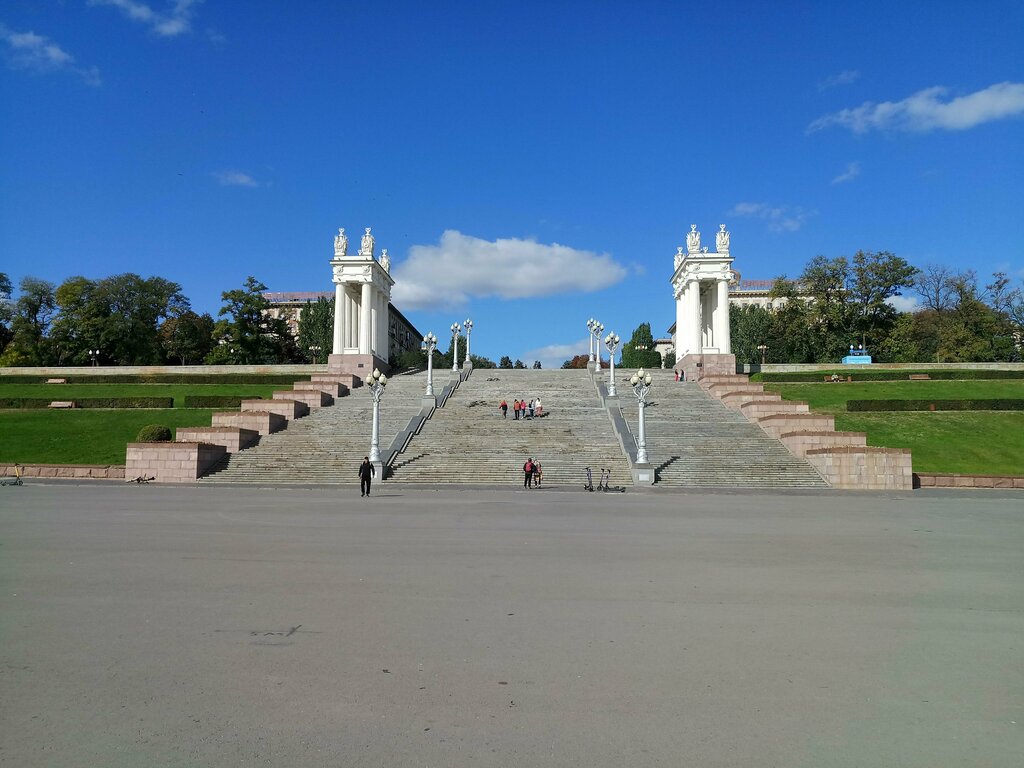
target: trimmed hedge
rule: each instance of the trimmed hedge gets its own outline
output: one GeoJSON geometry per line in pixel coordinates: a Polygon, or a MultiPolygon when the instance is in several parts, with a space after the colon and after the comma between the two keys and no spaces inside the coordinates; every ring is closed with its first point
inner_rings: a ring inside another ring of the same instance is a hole
{"type": "MultiPolygon", "coordinates": [[[[155,375],[107,374],[103,375],[62,375],[68,384],[253,384],[290,384],[303,377],[301,374],[165,374],[155,375]]],[[[23,384],[44,384],[49,376],[5,375],[0,377],[0,383],[23,384]]]]}
{"type": "MultiPolygon", "coordinates": [[[[125,397],[123,398],[70,398],[75,404],[76,408],[91,409],[111,409],[134,408],[169,409],[174,407],[174,399],[170,397],[125,397]]],[[[59,401],[59,398],[0,398],[0,409],[43,409],[48,408],[51,402],[59,401]]]]}
{"type": "Polygon", "coordinates": [[[856,412],[881,411],[965,411],[1017,411],[1024,410],[1024,399],[1013,399],[1001,398],[997,399],[922,400],[901,399],[855,400],[846,401],[847,411],[856,412]]]}
{"type": "Polygon", "coordinates": [[[811,372],[762,372],[751,375],[751,381],[803,383],[823,383],[824,378],[836,374],[844,380],[850,376],[854,382],[863,381],[908,381],[910,375],[928,375],[930,380],[983,380],[1006,379],[1024,379],[1024,371],[1010,370],[971,370],[955,369],[933,370],[914,370],[910,369],[894,370],[858,371],[846,369],[842,370],[822,370],[811,372]]]}
{"type": "Polygon", "coordinates": [[[254,399],[260,399],[260,395],[186,395],[184,399],[184,408],[236,408],[240,407],[243,400],[254,399]]]}
{"type": "Polygon", "coordinates": [[[172,434],[170,428],[164,425],[145,425],[139,432],[135,441],[148,443],[157,442],[167,442],[172,440],[172,434]]]}

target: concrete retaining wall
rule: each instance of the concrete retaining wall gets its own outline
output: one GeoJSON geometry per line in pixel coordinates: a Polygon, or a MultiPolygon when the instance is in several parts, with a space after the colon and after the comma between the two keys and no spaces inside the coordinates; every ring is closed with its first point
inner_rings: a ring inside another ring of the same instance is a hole
{"type": "MultiPolygon", "coordinates": [[[[123,479],[125,475],[125,466],[121,465],[49,464],[19,464],[22,477],[53,478],[93,479],[123,479]]],[[[0,464],[0,477],[14,477],[16,473],[13,464],[0,464]]]]}
{"type": "Polygon", "coordinates": [[[258,430],[227,426],[217,427],[207,427],[177,428],[175,437],[177,442],[198,442],[222,445],[230,453],[235,453],[259,443],[260,434],[258,430]]]}
{"type": "Polygon", "coordinates": [[[224,446],[198,442],[167,442],[165,443],[128,443],[126,455],[125,477],[130,480],[139,477],[154,478],[157,482],[180,483],[189,483],[194,482],[224,457],[227,452],[224,446]]]}
{"type": "Polygon", "coordinates": [[[779,438],[794,455],[805,458],[808,450],[812,449],[843,446],[866,446],[866,433],[852,432],[842,432],[815,430],[801,430],[781,434],[779,438]]]}
{"type": "Polygon", "coordinates": [[[914,488],[942,487],[951,488],[1011,488],[1024,490],[1024,477],[1016,476],[976,475],[929,473],[913,473],[914,488]]]}
{"type": "Polygon", "coordinates": [[[806,452],[806,458],[834,488],[862,490],[911,490],[913,486],[911,452],[907,450],[875,447],[839,446],[835,447],[811,449],[806,452]]]}

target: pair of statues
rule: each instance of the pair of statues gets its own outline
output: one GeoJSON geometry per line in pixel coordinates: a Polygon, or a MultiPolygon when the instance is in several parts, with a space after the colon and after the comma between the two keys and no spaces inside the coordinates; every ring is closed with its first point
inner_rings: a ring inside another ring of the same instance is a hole
{"type": "MultiPolygon", "coordinates": [[[[374,259],[375,240],[371,232],[371,228],[367,227],[364,234],[361,239],[360,248],[358,255],[370,259],[374,259]]],[[[339,228],[338,234],[335,238],[334,245],[335,258],[343,258],[347,256],[348,240],[344,228],[339,228]]],[[[387,273],[390,269],[390,258],[388,254],[387,249],[383,249],[380,260],[381,265],[387,273]]]]}
{"type": "MultiPolygon", "coordinates": [[[[708,253],[707,247],[702,248],[700,242],[700,232],[698,232],[696,224],[691,224],[691,231],[687,234],[686,247],[687,252],[691,254],[708,253]]],[[[730,243],[730,233],[726,231],[726,224],[720,224],[720,229],[716,236],[716,248],[718,253],[726,254],[729,253],[730,243]]],[[[677,267],[678,265],[678,256],[682,254],[682,248],[680,247],[677,254],[677,267]]]]}

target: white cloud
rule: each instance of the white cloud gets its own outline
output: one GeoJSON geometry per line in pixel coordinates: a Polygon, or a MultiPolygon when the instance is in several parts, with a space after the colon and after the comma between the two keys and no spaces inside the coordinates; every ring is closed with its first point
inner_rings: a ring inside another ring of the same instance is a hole
{"type": "Polygon", "coordinates": [[[852,180],[858,177],[861,173],[860,163],[856,162],[851,162],[847,164],[846,170],[832,179],[831,184],[834,185],[841,184],[852,180]]]}
{"type": "Polygon", "coordinates": [[[871,130],[886,130],[916,132],[927,132],[938,129],[954,131],[968,129],[984,123],[1006,118],[1024,113],[1024,83],[1002,82],[979,91],[942,102],[941,97],[948,93],[948,89],[940,86],[924,89],[898,102],[866,102],[859,107],[845,109],[819,118],[808,125],[808,133],[836,125],[848,128],[855,133],[865,133],[871,130]]]}
{"type": "Polygon", "coordinates": [[[0,41],[4,44],[3,55],[12,69],[21,69],[37,73],[64,71],[72,72],[80,77],[89,85],[97,86],[101,84],[99,70],[95,67],[84,68],[76,65],[74,57],[48,38],[30,31],[26,32],[16,32],[0,22],[0,41]]]}
{"type": "Polygon", "coordinates": [[[416,245],[411,248],[407,259],[395,267],[395,305],[411,309],[459,306],[473,298],[494,296],[504,299],[519,299],[582,291],[596,291],[617,283],[626,276],[627,270],[609,255],[580,250],[555,243],[543,244],[531,239],[508,238],[489,241],[466,235],[454,230],[445,230],[438,245],[416,245]]]}
{"type": "Polygon", "coordinates": [[[756,218],[766,221],[769,230],[777,232],[794,232],[800,229],[806,221],[817,212],[809,211],[797,206],[782,205],[778,206],[765,203],[740,202],[730,211],[729,215],[741,217],[756,218]]]}
{"type": "Polygon", "coordinates": [[[528,367],[532,367],[533,362],[539,360],[544,369],[558,369],[564,361],[581,354],[590,353],[589,338],[584,338],[578,341],[567,344],[553,344],[529,350],[523,353],[521,359],[528,367]]]}
{"type": "Polygon", "coordinates": [[[843,85],[851,84],[860,78],[860,72],[857,70],[850,70],[848,69],[819,81],[818,86],[819,91],[823,91],[832,88],[843,85]]]}
{"type": "Polygon", "coordinates": [[[887,303],[900,312],[915,312],[921,309],[921,304],[917,298],[913,296],[898,295],[887,298],[886,300],[887,303]]]}
{"type": "Polygon", "coordinates": [[[231,170],[217,171],[213,175],[216,180],[222,185],[227,186],[258,187],[262,185],[250,175],[241,171],[231,170]]]}
{"type": "Polygon", "coordinates": [[[173,37],[191,31],[191,21],[194,13],[193,8],[202,0],[173,0],[165,12],[157,11],[147,4],[133,0],[89,0],[89,5],[100,6],[111,6],[117,8],[129,19],[146,25],[156,34],[162,37],[173,37]]]}

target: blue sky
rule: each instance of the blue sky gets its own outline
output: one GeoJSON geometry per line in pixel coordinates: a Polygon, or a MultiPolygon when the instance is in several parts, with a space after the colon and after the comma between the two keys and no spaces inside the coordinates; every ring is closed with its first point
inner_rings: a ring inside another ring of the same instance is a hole
{"type": "Polygon", "coordinates": [[[179,281],[197,309],[217,312],[220,294],[253,273],[273,290],[329,290],[333,235],[343,225],[354,243],[366,225],[393,257],[397,304],[421,330],[441,334],[454,320],[474,318],[474,352],[555,363],[586,346],[585,320],[594,315],[624,336],[644,320],[661,336],[675,318],[669,283],[673,254],[693,222],[710,242],[719,222],[731,229],[734,265],[746,279],[797,273],[810,257],[888,248],[918,265],[934,262],[1024,277],[1024,2],[785,3],[339,2],[68,0],[61,2],[8,0],[0,9],[0,271],[61,281],[77,273],[96,278],[129,270],[179,281]]]}

